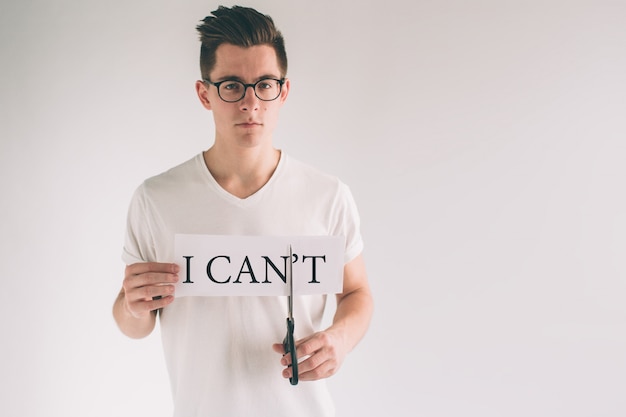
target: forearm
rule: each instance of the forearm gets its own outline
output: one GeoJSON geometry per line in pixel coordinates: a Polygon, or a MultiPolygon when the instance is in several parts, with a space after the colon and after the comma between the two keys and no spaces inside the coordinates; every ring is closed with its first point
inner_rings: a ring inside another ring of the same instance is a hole
{"type": "Polygon", "coordinates": [[[114,303],[113,310],[113,315],[116,322],[122,333],[131,338],[138,339],[148,336],[154,329],[156,321],[156,312],[154,311],[140,317],[137,317],[131,314],[127,307],[125,300],[125,294],[123,288],[114,303]]]}
{"type": "Polygon", "coordinates": [[[373,312],[373,301],[369,288],[361,288],[343,296],[338,299],[336,312],[332,324],[328,330],[341,336],[344,345],[347,352],[351,351],[359,342],[365,334],[369,326],[373,312]]]}

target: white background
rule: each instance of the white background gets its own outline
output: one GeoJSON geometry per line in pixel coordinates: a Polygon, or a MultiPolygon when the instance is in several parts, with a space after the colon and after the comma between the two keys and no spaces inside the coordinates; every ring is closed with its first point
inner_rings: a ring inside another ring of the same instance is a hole
{"type": "MultiPolygon", "coordinates": [[[[367,263],[377,310],[369,334],[330,381],[341,416],[385,415],[443,417],[626,416],[626,198],[623,191],[626,177],[626,1],[435,1],[258,0],[246,3],[272,15],[287,39],[292,90],[275,137],[277,147],[345,180],[351,187],[361,211],[367,263]]],[[[194,95],[199,45],[194,26],[219,4],[205,1],[4,0],[0,6],[0,153],[2,301],[0,305],[0,403],[5,416],[169,416],[171,404],[158,331],[140,342],[125,338],[116,328],[109,311],[123,278],[121,255],[127,205],[134,189],[142,180],[186,160],[212,144],[213,122],[194,95]]]]}

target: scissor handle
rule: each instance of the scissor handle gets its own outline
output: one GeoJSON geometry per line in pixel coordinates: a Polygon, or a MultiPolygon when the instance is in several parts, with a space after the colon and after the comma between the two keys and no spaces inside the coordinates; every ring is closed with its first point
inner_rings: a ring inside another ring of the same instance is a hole
{"type": "Polygon", "coordinates": [[[287,331],[283,344],[285,354],[289,353],[291,358],[291,364],[288,366],[292,368],[292,377],[289,378],[291,385],[298,385],[298,365],[295,345],[294,334],[294,330],[295,326],[294,322],[292,318],[286,318],[287,326],[287,331]]]}

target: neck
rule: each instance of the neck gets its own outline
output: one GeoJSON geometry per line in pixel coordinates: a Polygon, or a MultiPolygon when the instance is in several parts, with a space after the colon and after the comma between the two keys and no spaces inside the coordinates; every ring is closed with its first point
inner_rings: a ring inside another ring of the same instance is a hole
{"type": "Polygon", "coordinates": [[[240,198],[247,198],[262,188],[269,180],[277,167],[280,157],[280,151],[270,146],[265,147],[242,148],[233,150],[216,144],[203,153],[206,166],[219,185],[228,192],[240,198]]]}

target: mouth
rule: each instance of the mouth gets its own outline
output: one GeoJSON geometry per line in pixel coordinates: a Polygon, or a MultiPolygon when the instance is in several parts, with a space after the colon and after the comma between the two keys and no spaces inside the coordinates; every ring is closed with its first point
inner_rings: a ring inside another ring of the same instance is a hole
{"type": "Polygon", "coordinates": [[[238,123],[236,126],[244,128],[250,128],[259,127],[263,125],[261,123],[250,121],[252,122],[248,122],[238,123]]]}

